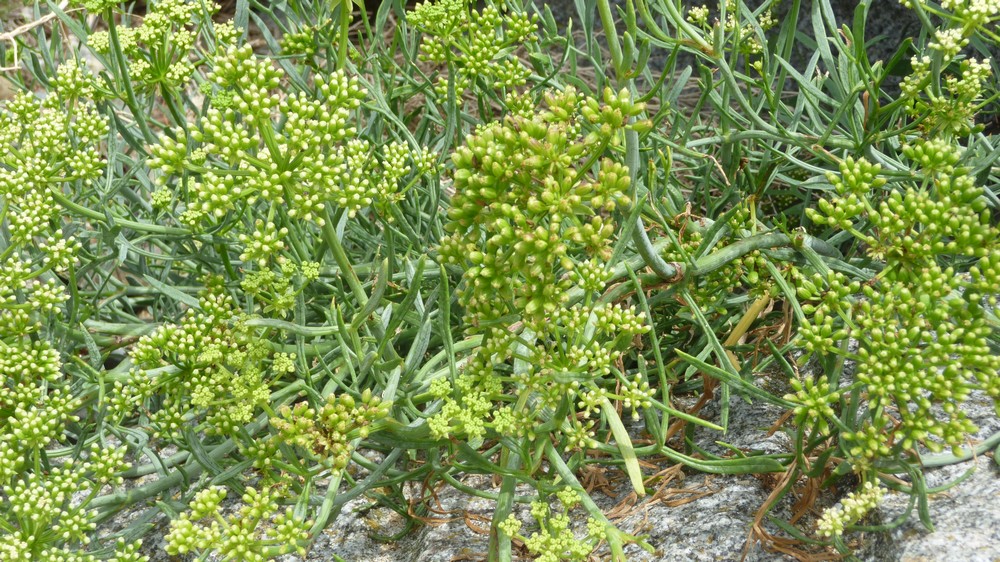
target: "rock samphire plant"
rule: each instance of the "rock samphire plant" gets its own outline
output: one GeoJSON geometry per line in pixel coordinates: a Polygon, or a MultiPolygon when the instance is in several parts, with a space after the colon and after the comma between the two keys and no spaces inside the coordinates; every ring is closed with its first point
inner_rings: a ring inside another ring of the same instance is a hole
{"type": "Polygon", "coordinates": [[[747,543],[804,557],[846,556],[863,544],[854,531],[885,532],[916,514],[931,526],[925,469],[993,453],[1000,436],[981,435],[970,402],[998,403],[1000,360],[996,303],[999,281],[996,50],[1000,5],[991,0],[907,1],[923,31],[881,61],[872,55],[867,0],[843,23],[826,0],[753,6],[737,0],[687,8],[661,0],[583,3],[569,24],[545,3],[395,0],[362,15],[363,2],[300,0],[255,2],[70,0],[29,5],[26,20],[0,30],[0,65],[14,92],[0,107],[0,560],[145,561],[159,542],[177,559],[257,560],[303,558],[346,509],[391,508],[406,520],[405,533],[434,518],[442,485],[494,502],[484,554],[491,561],[626,559],[661,545],[608,515],[587,477],[618,472],[639,506],[670,469],[719,474],[754,474],[774,486],[750,525],[747,543]],[[743,401],[767,413],[761,424],[788,436],[786,450],[754,451],[724,442],[743,401]],[[876,513],[887,493],[909,494],[910,508],[899,514],[876,513]],[[782,501],[794,509],[791,522],[777,518],[782,501]]]}

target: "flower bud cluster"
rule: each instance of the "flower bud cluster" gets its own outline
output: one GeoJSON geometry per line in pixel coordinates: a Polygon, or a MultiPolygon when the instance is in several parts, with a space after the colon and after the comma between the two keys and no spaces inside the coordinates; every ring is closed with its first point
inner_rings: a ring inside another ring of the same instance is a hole
{"type": "Polygon", "coordinates": [[[495,410],[494,401],[504,390],[499,374],[494,368],[494,364],[485,351],[478,351],[466,365],[461,375],[457,376],[455,388],[438,383],[437,388],[443,399],[443,406],[437,413],[428,419],[428,426],[433,437],[437,439],[445,439],[455,435],[464,435],[468,440],[472,441],[484,438],[487,433],[487,422],[494,416],[494,421],[511,430],[514,436],[529,426],[517,422],[528,420],[509,410],[495,410]]]}
{"type": "Polygon", "coordinates": [[[67,62],[59,65],[52,80],[52,88],[63,100],[82,99],[95,99],[95,85],[93,79],[85,68],[76,63],[67,62]]]}
{"type": "MultiPolygon", "coordinates": [[[[54,200],[53,193],[89,183],[103,171],[101,156],[94,146],[107,132],[107,125],[85,97],[93,95],[94,87],[91,76],[75,64],[62,64],[52,79],[53,93],[43,101],[23,92],[0,108],[0,194],[7,223],[6,250],[0,258],[0,512],[8,515],[0,542],[0,554],[12,552],[27,559],[46,551],[56,557],[85,551],[94,527],[90,512],[71,496],[78,491],[95,491],[113,480],[113,474],[123,469],[117,464],[63,463],[49,457],[45,449],[64,441],[68,424],[78,422],[82,402],[69,391],[60,355],[49,339],[46,320],[60,311],[69,294],[51,270],[62,272],[74,266],[80,242],[62,233],[64,211],[54,200]],[[46,472],[35,470],[45,462],[46,472]]],[[[105,451],[92,449],[90,458],[122,459],[105,451]]]]}
{"type": "MultiPolygon", "coordinates": [[[[746,21],[746,14],[741,8],[741,4],[736,0],[724,0],[726,15],[724,22],[720,22],[718,18],[711,21],[710,17],[712,10],[706,5],[694,6],[689,9],[686,15],[687,22],[699,27],[704,33],[713,34],[713,28],[721,28],[725,33],[728,41],[732,43],[732,49],[747,57],[753,57],[763,52],[764,48],[762,41],[766,38],[758,34],[758,29],[765,32],[769,30],[778,24],[778,20],[773,17],[770,7],[758,15],[755,21],[746,21]]],[[[759,57],[750,64],[759,71],[763,68],[759,57]]],[[[724,2],[720,0],[717,5],[720,11],[724,2]]]]}
{"type": "MultiPolygon", "coordinates": [[[[434,2],[417,3],[413,11],[407,12],[407,22],[423,33],[420,46],[420,56],[422,60],[445,65],[454,82],[456,96],[460,97],[469,88],[480,83],[496,89],[524,86],[531,73],[516,56],[516,51],[525,44],[537,41],[536,29],[538,16],[521,13],[503,13],[496,7],[487,4],[481,11],[470,8],[465,0],[441,0],[434,2]]],[[[441,95],[448,95],[448,75],[439,78],[434,89],[441,95]]]]}
{"type": "Polygon", "coordinates": [[[853,228],[855,220],[858,216],[871,210],[868,200],[870,191],[880,189],[887,181],[879,176],[881,165],[873,164],[862,158],[857,160],[849,156],[840,163],[839,175],[832,172],[827,174],[827,178],[833,186],[837,196],[830,199],[822,199],[817,202],[818,209],[806,208],[806,214],[811,221],[818,224],[824,224],[845,230],[853,228]]]}
{"type": "MultiPolygon", "coordinates": [[[[926,51],[913,55],[911,61],[912,73],[904,79],[900,86],[904,96],[909,102],[908,110],[911,116],[920,120],[922,128],[930,139],[936,134],[950,136],[963,136],[970,132],[983,95],[984,86],[991,75],[990,61],[964,57],[963,52],[976,34],[992,37],[996,22],[1000,20],[1000,3],[996,0],[950,0],[940,4],[946,11],[941,11],[935,6],[932,11],[944,19],[942,26],[935,30],[926,51]],[[958,72],[943,70],[958,67],[958,72]]],[[[914,0],[903,0],[903,4],[913,8],[914,0]]],[[[920,6],[919,10],[930,9],[920,6]]]]}
{"type": "Polygon", "coordinates": [[[117,0],[74,0],[74,4],[82,5],[88,11],[92,13],[99,13],[118,4],[117,0]]]}
{"type": "Polygon", "coordinates": [[[531,367],[508,377],[519,393],[528,392],[532,397],[530,411],[520,411],[509,408],[495,409],[494,402],[505,390],[496,367],[510,356],[515,341],[508,337],[490,337],[464,368],[454,388],[444,383],[432,386],[432,392],[445,400],[440,411],[428,420],[432,433],[437,439],[462,433],[469,439],[483,438],[490,427],[499,434],[535,439],[540,433],[539,427],[546,422],[538,412],[566,410],[569,424],[547,431],[565,440],[570,448],[586,449],[596,446],[595,429],[605,399],[620,402],[636,416],[639,410],[650,407],[654,393],[649,384],[640,374],[628,379],[618,370],[623,351],[635,338],[650,330],[645,317],[632,308],[579,306],[561,309],[538,324],[530,323],[526,326],[538,339],[527,351],[531,367]]]}
{"type": "Polygon", "coordinates": [[[282,54],[287,55],[304,57],[306,64],[310,64],[313,56],[317,53],[318,36],[324,28],[332,26],[332,22],[328,18],[326,21],[313,25],[303,25],[295,30],[287,32],[281,37],[280,44],[282,54]]]}
{"type": "Polygon", "coordinates": [[[71,237],[60,244],[53,239],[53,234],[59,231],[64,210],[55,201],[54,194],[89,185],[104,173],[104,159],[95,145],[108,133],[107,120],[101,116],[91,102],[80,96],[94,92],[93,78],[74,64],[65,63],[57,70],[55,94],[39,101],[34,95],[22,92],[0,109],[0,197],[5,201],[11,243],[16,246],[24,244],[34,247],[36,239],[44,239],[54,268],[64,269],[75,261],[76,241],[71,237]]]}
{"type": "MultiPolygon", "coordinates": [[[[4,226],[4,250],[0,256],[0,513],[4,514],[0,535],[0,560],[98,560],[89,547],[97,523],[88,501],[106,486],[120,484],[119,473],[127,468],[123,450],[93,446],[82,449],[75,460],[65,461],[51,450],[66,443],[70,428],[80,422],[83,399],[73,393],[74,381],[64,373],[63,358],[56,347],[51,322],[64,312],[63,303],[70,297],[59,275],[75,267],[81,242],[63,232],[72,215],[56,202],[56,194],[69,200],[103,173],[103,158],[96,146],[108,131],[108,126],[88,98],[97,92],[91,74],[73,62],[60,65],[51,79],[52,91],[43,101],[28,93],[20,93],[0,107],[0,197],[4,226]]],[[[147,558],[137,554],[136,545],[118,544],[112,559],[139,562],[147,558]]]]}
{"type": "Polygon", "coordinates": [[[709,19],[710,11],[707,5],[703,5],[699,6],[695,6],[689,9],[687,15],[686,20],[690,23],[694,24],[707,29],[709,26],[709,19]]]}
{"type": "Polygon", "coordinates": [[[63,441],[66,425],[79,420],[76,412],[81,402],[62,389],[46,391],[43,386],[35,382],[24,382],[13,388],[9,379],[0,393],[0,410],[7,415],[0,427],[3,431],[0,447],[0,484],[6,485],[16,478],[27,462],[53,443],[63,441]]]}
{"type": "Polygon", "coordinates": [[[786,395],[785,399],[796,403],[794,410],[796,425],[811,431],[826,432],[829,428],[827,420],[836,416],[835,406],[839,405],[840,393],[835,390],[831,391],[829,382],[810,378],[792,378],[790,382],[796,393],[786,395]]]}
{"type": "Polygon", "coordinates": [[[516,116],[478,129],[454,155],[456,192],[449,212],[448,235],[438,248],[442,261],[465,269],[460,297],[471,330],[485,332],[484,341],[452,385],[436,384],[431,390],[442,399],[442,406],[427,422],[437,439],[461,433],[470,440],[484,437],[491,429],[497,433],[536,439],[542,425],[555,423],[543,419],[542,412],[566,412],[569,424],[546,429],[579,449],[594,446],[594,429],[605,399],[617,400],[634,410],[650,407],[652,392],[642,377],[628,378],[621,371],[622,350],[648,329],[647,320],[633,308],[594,305],[591,300],[602,291],[610,275],[607,266],[615,227],[609,212],[628,202],[629,171],[603,155],[642,107],[631,102],[627,92],[606,91],[603,104],[568,90],[547,96],[547,108],[528,117],[516,116]],[[518,394],[530,394],[527,409],[495,406],[510,383],[518,394]],[[515,346],[531,366],[505,377],[515,346]],[[587,304],[564,308],[568,290],[576,286],[587,295],[587,304]],[[601,163],[597,174],[589,169],[596,161],[601,163]]]}
{"type": "MultiPolygon", "coordinates": [[[[54,393],[32,405],[30,412],[20,408],[5,422],[0,422],[3,439],[0,443],[0,512],[5,514],[4,533],[0,534],[0,555],[14,553],[4,560],[98,560],[87,552],[96,528],[95,513],[88,506],[90,500],[106,485],[118,486],[123,482],[120,473],[128,468],[125,458],[125,448],[106,448],[95,443],[83,453],[83,458],[58,463],[52,459],[46,460],[53,465],[45,471],[32,470],[37,457],[48,442],[34,442],[22,433],[19,420],[26,415],[50,417],[49,429],[55,438],[61,440],[67,422],[79,420],[74,416],[66,415],[67,408],[73,411],[81,406],[78,401],[67,402],[54,393]]],[[[121,541],[116,545],[113,559],[131,562],[145,562],[149,558],[138,553],[138,543],[127,544],[121,541]]],[[[38,387],[20,390],[21,395],[32,393],[44,396],[38,387]]],[[[0,412],[5,410],[5,397],[0,397],[0,412]]]]}
{"type": "Polygon", "coordinates": [[[114,397],[110,405],[110,415],[121,417],[134,415],[136,403],[144,403],[151,414],[153,429],[166,436],[174,436],[183,425],[182,419],[189,411],[204,416],[206,431],[227,434],[234,432],[251,420],[258,407],[269,399],[268,370],[275,378],[287,374],[289,356],[272,354],[271,343],[260,338],[245,323],[246,317],[233,309],[233,300],[210,282],[209,287],[199,301],[200,308],[189,310],[179,324],[164,324],[138,341],[129,353],[134,365],[127,382],[116,382],[114,397]]]}
{"type": "Polygon", "coordinates": [[[607,92],[605,105],[583,99],[572,88],[547,96],[547,109],[530,119],[515,117],[480,128],[453,154],[455,195],[452,199],[446,236],[439,249],[443,261],[463,267],[465,273],[461,301],[471,322],[478,323],[515,313],[534,320],[558,310],[569,287],[576,254],[609,258],[614,225],[604,214],[628,202],[629,175],[623,166],[609,159],[602,159],[599,174],[575,168],[581,161],[598,160],[632,117],[642,111],[642,104],[630,104],[627,93],[607,92]],[[584,134],[585,124],[591,124],[594,128],[584,134]]]}
{"type": "MultiPolygon", "coordinates": [[[[961,163],[961,148],[939,139],[915,141],[902,150],[915,166],[913,173],[919,184],[883,193],[878,166],[862,160],[845,159],[838,174],[830,178],[838,195],[810,215],[814,220],[846,229],[864,242],[870,258],[885,265],[873,279],[850,279],[842,273],[829,272],[800,277],[798,292],[803,311],[811,317],[799,330],[806,350],[845,355],[856,361],[854,377],[866,386],[869,416],[858,421],[860,429],[842,436],[842,448],[857,468],[875,466],[881,458],[902,454],[919,445],[934,451],[961,446],[975,429],[960,405],[978,388],[997,398],[1000,357],[991,350],[989,340],[991,332],[982,301],[995,299],[1000,282],[1000,230],[993,224],[982,190],[961,163]],[[857,353],[848,353],[841,343],[850,338],[859,340],[857,353]],[[867,225],[868,234],[857,231],[867,225]]],[[[794,381],[797,421],[825,430],[839,396],[822,382],[794,381]]]]}
{"type": "Polygon", "coordinates": [[[284,250],[285,245],[282,239],[287,235],[289,230],[285,227],[278,229],[274,222],[257,219],[255,223],[255,228],[251,234],[240,233],[239,239],[245,246],[244,252],[240,255],[240,259],[245,262],[256,261],[261,268],[266,267],[270,257],[284,250]]]}
{"type": "MultiPolygon", "coordinates": [[[[159,0],[148,2],[146,13],[137,27],[117,27],[118,41],[123,53],[127,58],[129,78],[135,89],[149,91],[162,87],[166,91],[182,88],[189,80],[201,61],[194,45],[209,17],[218,7],[215,3],[201,3],[188,0],[159,0]],[[203,14],[203,6],[209,11],[203,14]]],[[[87,45],[93,52],[107,56],[111,50],[111,38],[108,31],[94,31],[87,37],[87,45]]]]}
{"type": "Polygon", "coordinates": [[[884,435],[886,428],[882,425],[886,420],[877,418],[873,423],[869,421],[864,422],[860,428],[855,431],[844,433],[841,437],[852,459],[852,463],[861,471],[874,467],[876,462],[881,458],[889,457],[892,453],[889,444],[885,442],[884,435]]]}
{"type": "Polygon", "coordinates": [[[604,537],[604,525],[589,517],[587,522],[588,536],[578,538],[571,527],[572,521],[570,513],[580,502],[579,492],[567,486],[559,490],[554,494],[559,504],[559,509],[555,514],[547,501],[532,501],[530,512],[539,529],[528,536],[520,534],[523,524],[513,513],[499,525],[502,532],[521,541],[537,561],[552,562],[589,560],[592,551],[604,537]]]}
{"type": "Polygon", "coordinates": [[[166,537],[166,552],[172,556],[193,555],[205,558],[213,551],[225,560],[239,560],[249,562],[262,562],[284,554],[305,555],[305,546],[313,521],[304,519],[291,508],[280,509],[279,504],[278,488],[274,487],[260,491],[253,487],[247,488],[238,511],[228,516],[223,515],[223,503],[227,494],[225,488],[211,487],[198,492],[189,505],[189,509],[170,522],[170,530],[166,537]]]}
{"type": "Polygon", "coordinates": [[[249,45],[218,51],[203,89],[210,94],[211,106],[190,130],[179,128],[164,136],[151,149],[150,167],[163,173],[157,180],[170,187],[167,194],[156,192],[157,205],[168,208],[176,201],[182,222],[196,228],[233,220],[245,220],[239,239],[244,248],[241,259],[263,267],[284,253],[286,230],[280,225],[299,220],[323,226],[326,206],[332,204],[352,217],[364,208],[374,207],[388,214],[388,206],[398,201],[423,174],[435,171],[430,153],[399,142],[380,147],[358,137],[354,113],[366,95],[356,79],[340,71],[315,77],[315,91],[286,93],[281,87],[286,75],[270,61],[256,56],[249,45]],[[267,216],[267,221],[238,218],[248,207],[254,216],[267,216]]]}
{"type": "Polygon", "coordinates": [[[285,406],[279,412],[279,417],[271,419],[271,424],[278,432],[277,440],[304,450],[308,456],[321,460],[325,465],[336,471],[345,469],[353,451],[352,440],[368,437],[374,423],[388,415],[392,403],[383,401],[366,388],[358,400],[349,394],[330,395],[320,409],[313,408],[306,402],[301,402],[291,407],[285,406]]]}
{"type": "Polygon", "coordinates": [[[884,495],[884,489],[869,481],[864,484],[860,490],[853,492],[846,497],[835,507],[825,510],[818,523],[818,529],[821,536],[830,537],[842,535],[846,527],[857,522],[878,505],[884,495]]]}
{"type": "Polygon", "coordinates": [[[280,259],[278,270],[272,269],[264,269],[246,273],[241,283],[241,287],[246,295],[252,298],[260,313],[265,316],[276,316],[285,317],[293,308],[298,297],[309,283],[319,278],[319,264],[315,262],[303,262],[298,265],[289,260],[280,259]]]}

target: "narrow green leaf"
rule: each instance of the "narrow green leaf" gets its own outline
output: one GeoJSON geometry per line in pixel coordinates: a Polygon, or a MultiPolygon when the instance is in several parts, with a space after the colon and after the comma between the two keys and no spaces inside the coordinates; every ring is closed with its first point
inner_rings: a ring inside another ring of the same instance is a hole
{"type": "Polygon", "coordinates": [[[80,332],[82,333],[87,350],[88,356],[88,363],[96,370],[101,369],[103,362],[102,353],[98,345],[88,329],[81,323],[80,326],[80,332]]]}
{"type": "Polygon", "coordinates": [[[380,270],[377,274],[373,288],[368,301],[360,312],[355,317],[349,327],[353,330],[358,330],[372,313],[374,313],[380,304],[389,280],[388,259],[384,259],[381,264],[380,270]]]}
{"type": "Polygon", "coordinates": [[[736,388],[745,394],[759,398],[776,405],[787,408],[794,408],[795,404],[775,396],[745,380],[740,376],[705,362],[680,350],[676,350],[676,353],[687,362],[702,371],[736,388]]]}
{"type": "Polygon", "coordinates": [[[645,497],[645,491],[642,474],[631,439],[613,405],[608,399],[604,398],[601,403],[604,416],[610,427],[625,466],[626,471],[635,492],[640,497],[645,497]]]}
{"type": "Polygon", "coordinates": [[[249,5],[249,0],[236,0],[235,11],[233,19],[233,23],[235,27],[241,34],[242,40],[246,40],[248,31],[249,19],[250,12],[249,5]]]}
{"type": "Polygon", "coordinates": [[[225,484],[231,480],[240,476],[245,471],[252,466],[254,459],[245,459],[221,472],[211,479],[211,485],[221,485],[225,484]]]}
{"type": "Polygon", "coordinates": [[[153,287],[177,301],[182,303],[196,310],[200,310],[200,304],[198,299],[185,292],[180,290],[173,286],[164,283],[148,275],[144,275],[144,279],[153,287]]]}
{"type": "Polygon", "coordinates": [[[199,465],[210,473],[214,475],[221,473],[223,469],[219,464],[217,460],[213,458],[205,448],[199,437],[195,433],[191,426],[186,426],[183,432],[185,441],[188,449],[199,465]]]}

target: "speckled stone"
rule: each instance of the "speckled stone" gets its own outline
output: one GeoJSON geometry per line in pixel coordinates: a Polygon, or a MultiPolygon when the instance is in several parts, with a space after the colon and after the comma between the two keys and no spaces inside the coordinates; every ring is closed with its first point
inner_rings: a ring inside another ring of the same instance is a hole
{"type": "MultiPolygon", "coordinates": [[[[972,476],[956,487],[933,496],[929,506],[934,532],[928,532],[915,516],[900,527],[888,533],[896,554],[894,559],[903,562],[924,562],[954,560],[969,562],[995,562],[1000,559],[1000,470],[992,458],[984,456],[975,461],[933,470],[928,476],[928,485],[933,486],[952,481],[974,468],[972,476]]],[[[908,497],[899,493],[890,493],[880,507],[887,521],[907,507],[908,497]]]]}
{"type": "MultiPolygon", "coordinates": [[[[665,460],[652,460],[642,468],[646,477],[661,476],[647,484],[654,492],[641,500],[635,497],[626,477],[610,467],[601,473],[607,484],[596,488],[592,498],[623,531],[642,536],[654,548],[652,553],[633,545],[626,546],[627,559],[644,562],[685,561],[739,561],[746,550],[746,562],[793,561],[793,557],[768,550],[756,542],[747,546],[756,512],[773,490],[774,477],[746,475],[707,475],[681,470],[665,460]]],[[[970,476],[951,489],[932,496],[928,505],[935,531],[926,531],[916,515],[891,532],[850,534],[857,559],[866,562],[1000,562],[1000,470],[991,451],[974,460],[926,470],[927,486],[940,487],[972,471],[970,476]]],[[[362,562],[449,562],[485,560],[493,502],[467,495],[448,486],[440,486],[425,525],[418,525],[394,543],[379,538],[398,534],[406,528],[402,515],[362,498],[347,503],[337,519],[321,534],[304,560],[362,562]]],[[[719,440],[746,453],[788,453],[792,441],[782,431],[769,432],[784,411],[760,400],[749,401],[733,393],[729,403],[730,419],[726,435],[698,427],[693,440],[709,453],[724,454],[732,449],[719,445],[719,440]]],[[[974,445],[1000,431],[1000,421],[989,398],[977,392],[962,407],[979,429],[969,440],[974,445]]],[[[884,524],[895,520],[908,506],[908,496],[890,491],[872,516],[872,524],[884,524]]],[[[143,543],[153,562],[171,561],[163,551],[166,522],[162,515],[143,543]]],[[[495,493],[494,481],[483,475],[458,476],[466,486],[495,493]]],[[[784,392],[782,378],[763,376],[754,383],[780,395],[784,392]]],[[[771,513],[782,519],[790,516],[792,497],[778,502],[771,513]]],[[[714,399],[699,413],[718,423],[719,402],[714,399]]],[[[142,513],[140,508],[115,517],[119,529],[142,513]]],[[[524,522],[531,524],[527,506],[518,505],[513,512],[524,522]]],[[[813,512],[798,522],[799,527],[810,529],[817,515],[813,512]]],[[[825,493],[816,507],[832,506],[837,500],[825,493]]],[[[576,510],[578,532],[584,532],[585,517],[576,510]]],[[[420,496],[414,483],[404,491],[410,497],[420,496]]],[[[282,562],[301,562],[303,558],[285,555],[282,562]]],[[[642,431],[641,424],[629,429],[637,437],[642,431]]],[[[777,528],[765,523],[765,531],[777,534],[777,528]]],[[[848,365],[842,382],[849,380],[852,365],[848,365]]],[[[607,549],[597,552],[598,559],[607,559],[607,549]]],[[[223,509],[234,509],[231,496],[223,509]]],[[[530,559],[515,549],[521,560],[530,559]]],[[[517,492],[529,494],[523,486],[517,492]]]]}
{"type": "MultiPolygon", "coordinates": [[[[637,502],[625,478],[610,470],[606,472],[609,495],[596,491],[594,500],[608,513],[626,513],[615,522],[624,530],[645,536],[654,549],[652,554],[632,544],[625,549],[630,561],[737,561],[742,556],[756,511],[771,493],[765,479],[747,475],[723,476],[671,471],[657,493],[637,502]]],[[[442,562],[484,560],[488,542],[486,533],[493,505],[489,501],[468,496],[449,487],[441,487],[428,525],[418,526],[398,542],[386,543],[376,537],[396,534],[406,526],[403,517],[386,507],[373,507],[363,498],[348,503],[336,521],[322,533],[304,561],[392,562],[442,562]]],[[[855,535],[858,559],[867,562],[899,561],[916,562],[960,561],[994,562],[1000,558],[1000,472],[991,455],[983,455],[978,460],[927,470],[928,486],[940,486],[975,468],[973,475],[949,491],[932,496],[930,509],[935,531],[927,532],[915,517],[892,532],[855,535]]],[[[779,452],[789,444],[765,433],[781,411],[758,402],[751,404],[734,395],[730,405],[731,424],[725,442],[743,449],[779,452]]],[[[980,426],[977,440],[1000,430],[1000,425],[986,399],[968,403],[969,414],[980,426]]],[[[908,500],[904,494],[888,493],[874,518],[889,522],[905,509],[908,500]]],[[[159,525],[144,542],[154,562],[171,560],[162,550],[165,525],[159,525]]],[[[791,561],[795,559],[754,545],[747,549],[747,562],[791,561]]],[[[469,486],[496,492],[489,478],[478,475],[461,478],[469,486]]],[[[698,431],[696,439],[702,447],[712,447],[719,434],[698,431]]],[[[665,462],[644,471],[647,476],[671,467],[665,462]]],[[[778,504],[774,512],[779,516],[788,515],[788,501],[778,504]]],[[[526,506],[514,510],[524,522],[529,520],[526,506]]],[[[283,562],[300,562],[302,557],[285,556],[283,562]]]]}
{"type": "MultiPolygon", "coordinates": [[[[630,506],[628,515],[616,521],[624,531],[645,535],[656,552],[650,553],[632,544],[625,549],[630,561],[740,561],[756,511],[770,493],[765,479],[749,476],[706,475],[677,472],[661,492],[636,503],[625,478],[607,473],[615,498],[596,492],[595,501],[610,514],[623,505],[630,506]]],[[[973,475],[956,487],[931,499],[930,508],[936,531],[927,532],[916,517],[892,532],[855,535],[857,559],[867,562],[902,561],[915,562],[978,561],[996,562],[1000,557],[1000,471],[990,455],[976,460],[926,471],[929,486],[939,486],[975,468],[973,475]]],[[[346,560],[366,561],[447,562],[455,560],[484,560],[488,539],[484,533],[491,510],[490,501],[468,497],[452,489],[443,487],[439,493],[440,511],[451,513],[452,520],[421,528],[395,545],[385,545],[366,538],[376,526],[384,534],[395,514],[388,509],[374,510],[363,516],[350,513],[350,504],[340,519],[319,540],[307,560],[330,560],[334,554],[346,560]]],[[[725,442],[743,449],[773,453],[787,450],[790,442],[779,432],[767,437],[767,431],[782,411],[757,400],[752,404],[734,395],[730,404],[731,421],[725,442]]],[[[981,397],[967,403],[967,412],[981,427],[973,442],[1000,430],[1000,424],[988,400],[981,397]]],[[[889,493],[874,518],[890,522],[908,505],[904,494],[889,493]]],[[[746,562],[794,561],[794,557],[767,551],[756,543],[747,548],[746,562]]],[[[714,447],[719,434],[698,431],[696,439],[705,448],[714,447]]],[[[495,492],[487,477],[468,477],[465,483],[495,492]]],[[[788,515],[788,501],[775,508],[777,516],[788,515]]],[[[523,521],[528,519],[523,509],[519,512],[523,521]]],[[[645,471],[645,475],[655,474],[655,468],[645,471]]],[[[669,469],[668,463],[657,468],[669,469]]]]}
{"type": "MultiPolygon", "coordinates": [[[[958,479],[971,472],[969,477],[954,487],[932,496],[929,505],[930,517],[935,531],[927,531],[915,515],[904,524],[887,534],[896,555],[893,559],[903,562],[930,562],[958,560],[966,562],[997,562],[1000,558],[1000,467],[996,461],[994,452],[971,461],[927,470],[926,474],[927,486],[932,488],[943,486],[958,479]]],[[[989,399],[980,394],[973,397],[963,405],[967,415],[979,426],[979,430],[970,440],[976,443],[1000,431],[1000,422],[989,399]]],[[[890,491],[880,506],[884,520],[889,521],[905,510],[908,504],[907,495],[890,491]]]]}

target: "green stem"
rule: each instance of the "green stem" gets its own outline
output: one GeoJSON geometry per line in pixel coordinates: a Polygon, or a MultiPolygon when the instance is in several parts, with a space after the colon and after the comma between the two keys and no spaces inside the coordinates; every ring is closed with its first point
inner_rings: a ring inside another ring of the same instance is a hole
{"type": "MultiPolygon", "coordinates": [[[[630,260],[629,264],[633,266],[638,265],[646,265],[661,278],[671,282],[706,274],[724,267],[732,261],[755,251],[781,247],[794,247],[805,245],[823,255],[836,257],[838,252],[824,241],[805,234],[799,234],[794,238],[782,233],[766,233],[747,237],[696,260],[693,267],[688,269],[682,264],[675,262],[666,263],[658,254],[671,241],[664,239],[652,244],[646,235],[640,218],[633,235],[641,260],[630,260]],[[639,261],[639,264],[632,264],[631,261],[639,261]]],[[[621,277],[626,274],[625,268],[621,267],[621,277]]],[[[620,277],[616,266],[614,278],[620,277]]]]}
{"type": "Polygon", "coordinates": [[[338,333],[338,326],[320,326],[312,327],[301,325],[286,321],[268,318],[252,318],[245,322],[246,326],[268,328],[286,331],[292,334],[308,337],[316,337],[334,335],[338,333]]]}
{"type": "Polygon", "coordinates": [[[350,27],[352,16],[352,4],[351,0],[341,0],[340,5],[340,35],[338,45],[338,69],[342,70],[346,70],[348,50],[350,27]]]}
{"type": "Polygon", "coordinates": [[[340,271],[341,277],[345,279],[360,308],[364,307],[368,301],[368,296],[364,291],[361,283],[355,272],[336,232],[336,225],[340,222],[343,211],[332,212],[328,210],[327,219],[322,230],[323,237],[332,254],[335,261],[340,271]]]}
{"type": "MultiPolygon", "coordinates": [[[[511,537],[501,531],[499,526],[509,515],[512,511],[517,481],[515,477],[508,474],[503,477],[495,509],[491,523],[488,557],[488,562],[510,562],[512,558],[511,537]]],[[[517,451],[505,447],[501,453],[501,463],[507,471],[514,472],[521,467],[521,458],[517,451]]]]}
{"type": "MultiPolygon", "coordinates": [[[[56,202],[68,210],[93,220],[100,222],[104,224],[108,224],[108,217],[103,214],[88,208],[82,206],[70,200],[53,184],[50,193],[56,202]]],[[[157,234],[174,235],[191,235],[190,231],[186,229],[143,223],[115,217],[114,220],[115,224],[137,231],[157,234]]]]}
{"type": "Polygon", "coordinates": [[[129,108],[146,142],[152,144],[156,139],[146,122],[144,118],[145,112],[141,112],[132,86],[131,79],[128,74],[128,66],[123,54],[112,9],[108,8],[105,12],[104,18],[108,25],[111,48],[121,81],[126,93],[126,104],[129,108]]]}
{"type": "Polygon", "coordinates": [[[545,445],[545,454],[551,466],[565,483],[578,492],[582,503],[592,517],[605,526],[606,537],[614,562],[625,562],[629,559],[624,554],[623,546],[625,542],[634,542],[639,546],[651,553],[655,551],[651,545],[635,536],[629,535],[619,530],[613,523],[609,521],[600,508],[591,498],[572,471],[552,445],[551,441],[547,441],[545,445]]]}

